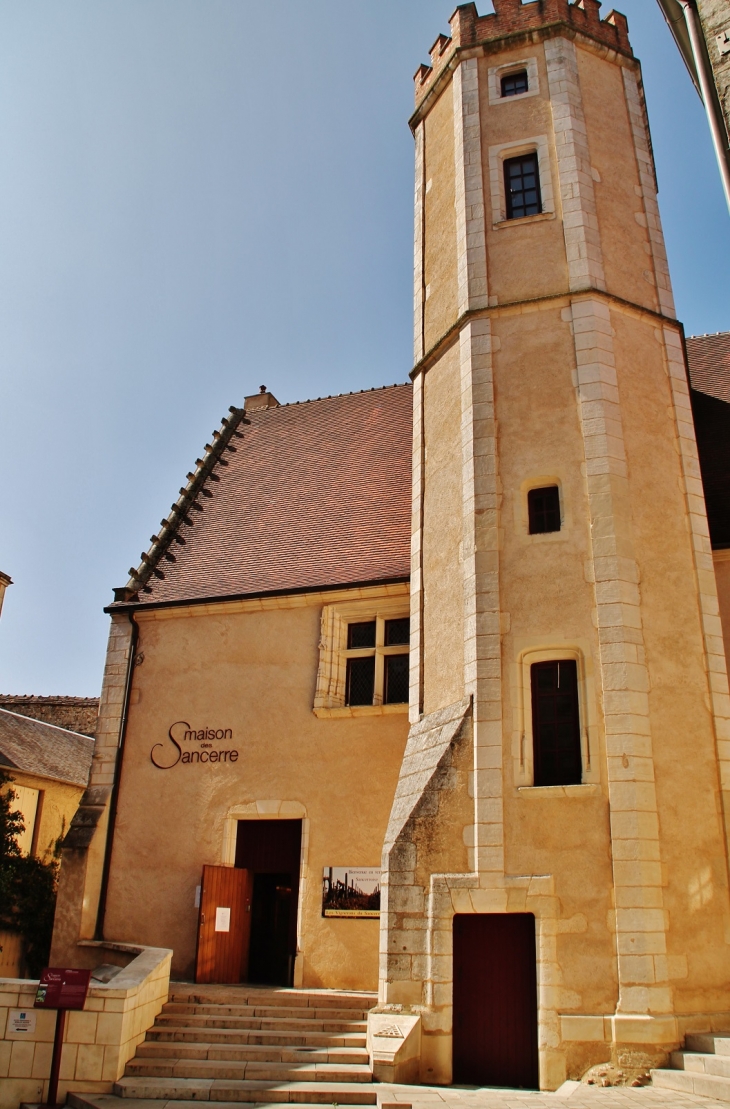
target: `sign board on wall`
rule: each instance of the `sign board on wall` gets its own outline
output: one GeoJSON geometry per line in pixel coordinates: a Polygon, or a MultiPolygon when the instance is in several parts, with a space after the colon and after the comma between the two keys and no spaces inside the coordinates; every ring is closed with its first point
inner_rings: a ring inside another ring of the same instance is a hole
{"type": "Polygon", "coordinates": [[[322,915],[326,917],[377,918],[380,914],[380,892],[381,868],[345,867],[325,867],[323,874],[323,892],[322,915]]]}
{"type": "Polygon", "coordinates": [[[210,727],[194,728],[187,721],[181,720],[172,724],[168,729],[166,742],[156,742],[150,750],[150,760],[156,768],[164,770],[171,769],[176,766],[214,766],[235,764],[239,757],[239,749],[230,746],[233,736],[232,728],[210,727]]]}
{"type": "Polygon", "coordinates": [[[14,1010],[10,1009],[8,1016],[7,1034],[26,1034],[32,1036],[36,1030],[36,1020],[37,1014],[32,1010],[14,1010]]]}
{"type": "Polygon", "coordinates": [[[35,1008],[74,1010],[83,1010],[91,976],[91,971],[71,968],[45,968],[41,974],[34,1004],[35,1008]]]}

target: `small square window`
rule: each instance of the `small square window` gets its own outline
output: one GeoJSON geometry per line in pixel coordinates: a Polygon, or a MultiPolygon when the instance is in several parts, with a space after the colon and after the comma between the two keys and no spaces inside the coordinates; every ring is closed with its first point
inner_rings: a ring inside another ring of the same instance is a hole
{"type": "Polygon", "coordinates": [[[540,534],[560,531],[561,523],[559,489],[556,485],[528,490],[528,508],[529,534],[540,534]]]}
{"type": "Polygon", "coordinates": [[[385,646],[402,645],[409,645],[410,639],[410,618],[401,618],[403,619],[389,620],[385,620],[385,646]]]}
{"type": "Polygon", "coordinates": [[[518,95],[528,91],[528,77],[526,69],[506,75],[501,78],[501,93],[502,97],[506,97],[518,95]]]}
{"type": "Polygon", "coordinates": [[[348,625],[348,640],[347,645],[348,649],[354,649],[371,648],[375,647],[376,635],[376,622],[373,621],[358,623],[352,623],[348,625]]]}
{"type": "Polygon", "coordinates": [[[504,169],[505,193],[508,219],[516,219],[531,215],[540,214],[542,210],[542,204],[540,190],[537,153],[532,153],[505,160],[504,169]]]}

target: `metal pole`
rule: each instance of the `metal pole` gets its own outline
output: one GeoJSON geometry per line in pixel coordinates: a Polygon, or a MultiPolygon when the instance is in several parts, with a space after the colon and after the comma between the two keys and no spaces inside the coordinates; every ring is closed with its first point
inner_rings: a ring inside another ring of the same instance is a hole
{"type": "Polygon", "coordinates": [[[695,0],[679,0],[683,9],[699,81],[724,190],[727,205],[730,211],[730,153],[724,120],[718,110],[712,73],[708,72],[708,67],[704,50],[704,40],[695,0]]]}
{"type": "Polygon", "coordinates": [[[46,1105],[54,1108],[57,1104],[58,1083],[60,1072],[61,1056],[63,1045],[66,1017],[66,1009],[58,1009],[57,1014],[48,1095],[46,1105]]]}

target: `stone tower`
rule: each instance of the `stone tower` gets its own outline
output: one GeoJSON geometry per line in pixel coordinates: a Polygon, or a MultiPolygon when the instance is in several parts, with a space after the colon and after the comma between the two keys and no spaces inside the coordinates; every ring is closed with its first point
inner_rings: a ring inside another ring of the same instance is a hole
{"type": "Polygon", "coordinates": [[[466,1080],[453,1027],[472,1028],[463,965],[476,966],[486,945],[460,949],[461,982],[455,983],[455,923],[472,914],[518,914],[534,928],[535,1033],[541,1087],[550,1089],[611,1057],[622,1066],[649,1066],[681,1042],[686,1031],[730,1026],[730,911],[725,821],[730,766],[727,673],[685,368],[682,328],[675,319],[640,72],[622,14],[600,18],[598,0],[495,0],[495,14],[480,17],[474,4],[461,5],[416,76],[415,317],[411,730],[386,838],[381,929],[381,1006],[421,1016],[420,1080],[466,1080]]]}

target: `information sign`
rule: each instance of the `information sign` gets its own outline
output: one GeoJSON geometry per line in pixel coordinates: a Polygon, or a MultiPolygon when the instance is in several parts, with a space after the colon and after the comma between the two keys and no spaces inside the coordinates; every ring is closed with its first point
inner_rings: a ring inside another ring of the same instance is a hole
{"type": "Polygon", "coordinates": [[[83,1010],[91,976],[91,970],[47,968],[42,971],[34,1004],[34,1008],[73,1010],[83,1010]]]}
{"type": "Polygon", "coordinates": [[[12,1034],[26,1034],[31,1035],[35,1034],[36,1028],[36,1013],[31,1010],[10,1010],[8,1018],[8,1032],[12,1034]]]}

